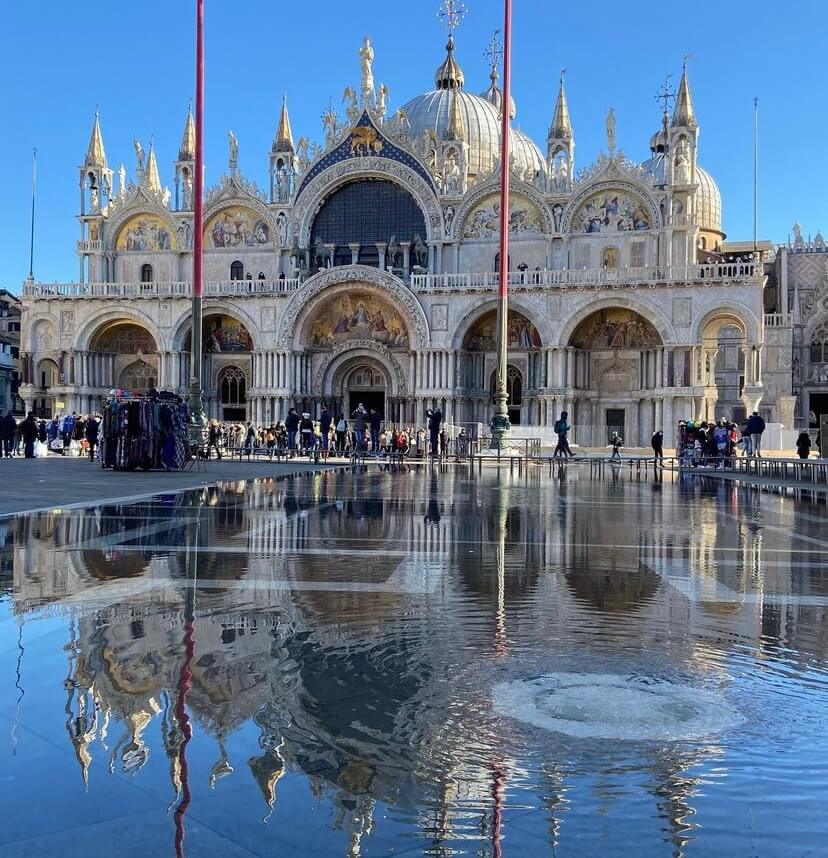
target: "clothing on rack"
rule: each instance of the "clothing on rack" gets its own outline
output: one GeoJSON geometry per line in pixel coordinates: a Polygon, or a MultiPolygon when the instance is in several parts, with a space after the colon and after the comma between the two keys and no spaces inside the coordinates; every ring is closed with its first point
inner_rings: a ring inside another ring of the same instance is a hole
{"type": "Polygon", "coordinates": [[[156,393],[153,397],[132,397],[128,399],[112,396],[104,402],[101,426],[101,463],[103,468],[126,470],[163,468],[169,470],[181,469],[189,455],[187,432],[189,417],[187,406],[175,394],[165,395],[156,393]]]}

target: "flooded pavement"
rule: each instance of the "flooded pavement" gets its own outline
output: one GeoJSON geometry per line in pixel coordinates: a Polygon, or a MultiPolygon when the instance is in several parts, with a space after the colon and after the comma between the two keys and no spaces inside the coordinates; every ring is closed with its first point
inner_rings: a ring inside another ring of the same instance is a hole
{"type": "Polygon", "coordinates": [[[557,477],[438,470],[326,472],[235,483],[128,503],[17,516],[0,520],[0,733],[1,856],[88,855],[102,849],[126,856],[374,855],[783,856],[820,854],[828,831],[828,542],[826,505],[689,476],[674,483],[593,481],[575,467],[557,477]]]}

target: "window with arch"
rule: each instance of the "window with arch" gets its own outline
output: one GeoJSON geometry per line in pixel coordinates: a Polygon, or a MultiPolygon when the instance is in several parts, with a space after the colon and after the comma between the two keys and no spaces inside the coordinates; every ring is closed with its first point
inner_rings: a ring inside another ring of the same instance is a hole
{"type": "Polygon", "coordinates": [[[114,354],[148,354],[157,352],[157,347],[153,336],[145,329],[139,325],[127,321],[115,323],[100,331],[95,337],[91,345],[90,351],[114,354]]]}
{"type": "Polygon", "coordinates": [[[814,330],[811,336],[810,351],[810,363],[815,364],[828,363],[828,320],[825,320],[818,326],[814,330]]]}
{"type": "Polygon", "coordinates": [[[221,403],[226,406],[237,406],[245,404],[246,400],[246,376],[243,370],[236,366],[230,366],[221,371],[219,383],[219,388],[221,403]]]}
{"type": "Polygon", "coordinates": [[[349,387],[354,388],[372,388],[383,389],[385,386],[385,379],[382,373],[370,367],[359,367],[349,376],[349,387]]]}
{"type": "MultiPolygon", "coordinates": [[[[523,383],[522,373],[516,366],[509,364],[507,367],[507,401],[509,408],[517,408],[522,405],[523,383]]],[[[494,370],[491,377],[491,389],[492,397],[495,397],[497,386],[497,370],[494,370]]]]}
{"type": "Polygon", "coordinates": [[[119,387],[129,390],[142,391],[155,387],[155,380],[156,372],[153,366],[144,361],[140,360],[134,362],[126,367],[122,371],[119,377],[119,387]]]}
{"type": "Polygon", "coordinates": [[[151,264],[146,263],[142,265],[140,275],[141,283],[153,283],[153,268],[151,264]]]}
{"type": "Polygon", "coordinates": [[[242,261],[236,260],[231,263],[230,270],[230,280],[240,280],[244,279],[244,267],[242,261]]]}

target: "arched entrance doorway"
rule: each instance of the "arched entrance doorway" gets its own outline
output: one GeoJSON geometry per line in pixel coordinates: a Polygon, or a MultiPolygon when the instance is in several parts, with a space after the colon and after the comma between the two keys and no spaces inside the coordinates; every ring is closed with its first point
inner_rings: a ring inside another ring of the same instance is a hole
{"type": "Polygon", "coordinates": [[[343,381],[343,399],[348,414],[352,414],[361,403],[367,411],[374,409],[385,419],[386,413],[386,379],[385,374],[381,368],[373,363],[360,363],[345,373],[343,381]]]}
{"type": "Polygon", "coordinates": [[[218,381],[218,388],[221,411],[221,419],[225,421],[246,421],[247,417],[246,397],[247,383],[247,377],[244,371],[238,366],[232,365],[224,368],[219,372],[218,381]]]}
{"type": "Polygon", "coordinates": [[[648,392],[656,388],[662,339],[652,323],[634,311],[623,307],[614,307],[597,311],[589,315],[577,326],[568,343],[573,350],[574,365],[572,374],[573,386],[580,393],[575,402],[575,415],[570,415],[571,422],[579,427],[578,442],[589,446],[604,446],[616,431],[630,447],[647,443],[652,429],[654,396],[648,392]]]}

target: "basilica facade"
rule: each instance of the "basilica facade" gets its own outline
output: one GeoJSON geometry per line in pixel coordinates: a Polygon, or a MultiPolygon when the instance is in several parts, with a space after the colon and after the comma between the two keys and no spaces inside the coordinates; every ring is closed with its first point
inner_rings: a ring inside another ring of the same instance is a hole
{"type": "MultiPolygon", "coordinates": [[[[292,405],[318,414],[324,404],[347,415],[360,403],[377,408],[390,423],[421,423],[426,407],[439,403],[450,424],[486,426],[492,415],[497,287],[501,110],[516,116],[516,104],[504,105],[495,66],[478,96],[467,83],[452,36],[429,88],[391,114],[387,87],[374,81],[374,50],[368,38],[359,49],[360,83],[344,89],[344,115],[326,110],[322,146],[294,136],[284,100],[269,154],[269,185],[263,191],[238,171],[238,140],[230,131],[228,170],[206,193],[203,224],[193,223],[194,124],[189,114],[174,169],[174,191],[163,186],[153,145],[147,153],[137,140],[134,179],[109,167],[97,114],[80,176],[79,278],[77,283],[24,285],[21,398],[36,412],[93,411],[112,388],[188,390],[190,379],[189,353],[193,232],[203,230],[205,280],[203,385],[208,416],[266,424],[283,418],[292,405]]],[[[761,252],[731,253],[722,231],[720,190],[699,163],[699,128],[685,67],[672,110],[665,110],[644,161],[631,160],[616,147],[614,111],[606,117],[607,149],[591,166],[575,171],[575,139],[563,79],[550,105],[551,121],[544,150],[519,129],[511,132],[508,385],[510,417],[516,434],[540,435],[567,409],[579,444],[603,444],[609,431],[620,428],[629,444],[648,443],[651,432],[685,418],[739,418],[759,407],[768,421],[793,426],[791,332],[785,312],[766,317],[767,268],[761,252]]]]}

